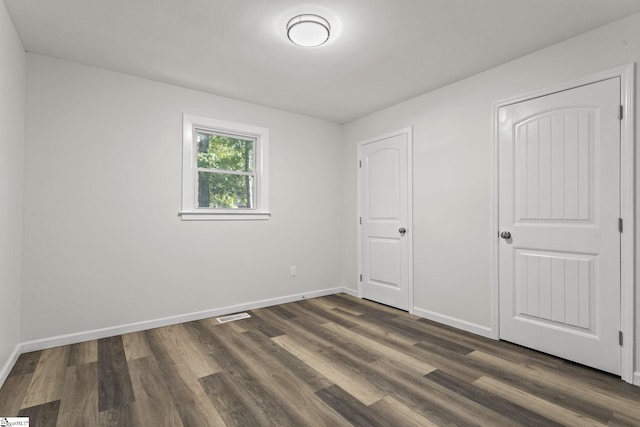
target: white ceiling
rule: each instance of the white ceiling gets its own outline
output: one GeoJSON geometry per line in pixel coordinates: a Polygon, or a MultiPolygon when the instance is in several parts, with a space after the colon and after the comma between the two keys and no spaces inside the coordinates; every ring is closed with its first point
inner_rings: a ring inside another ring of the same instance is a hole
{"type": "Polygon", "coordinates": [[[640,0],[311,0],[307,3],[293,0],[4,0],[26,50],[133,75],[343,123],[493,67],[544,47],[639,11],[640,0]],[[287,41],[285,30],[287,20],[299,13],[318,13],[329,20],[333,28],[331,40],[319,48],[301,48],[287,41]]]}

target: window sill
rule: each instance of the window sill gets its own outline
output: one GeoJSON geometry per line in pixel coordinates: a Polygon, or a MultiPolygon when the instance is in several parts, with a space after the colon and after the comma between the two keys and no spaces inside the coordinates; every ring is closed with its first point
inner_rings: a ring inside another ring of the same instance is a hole
{"type": "Polygon", "coordinates": [[[222,220],[226,221],[245,220],[267,220],[271,217],[271,212],[221,212],[199,211],[181,211],[179,213],[182,221],[209,221],[222,220]]]}

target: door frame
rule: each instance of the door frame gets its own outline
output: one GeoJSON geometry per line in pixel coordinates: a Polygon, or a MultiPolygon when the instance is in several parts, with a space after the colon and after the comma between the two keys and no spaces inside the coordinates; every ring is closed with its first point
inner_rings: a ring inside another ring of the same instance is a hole
{"type": "Polygon", "coordinates": [[[361,156],[362,147],[371,143],[403,134],[407,134],[407,149],[408,199],[407,226],[408,232],[405,237],[408,241],[408,312],[414,314],[413,275],[413,215],[412,162],[413,158],[412,151],[412,127],[405,128],[393,131],[361,141],[357,143],[357,160],[356,164],[357,180],[357,215],[355,219],[357,230],[357,272],[356,283],[358,284],[357,291],[357,296],[363,299],[362,266],[362,228],[360,222],[362,214],[361,195],[362,197],[362,183],[360,163],[362,159],[361,156]]]}
{"type": "Polygon", "coordinates": [[[635,224],[634,193],[635,189],[634,174],[635,151],[634,146],[635,113],[634,106],[634,88],[635,62],[586,77],[548,88],[494,102],[492,106],[491,149],[491,194],[489,238],[490,246],[491,319],[492,329],[492,338],[499,339],[499,249],[498,241],[499,225],[499,202],[498,117],[499,108],[512,104],[594,83],[619,76],[621,84],[621,102],[623,109],[623,117],[621,121],[620,182],[620,205],[623,222],[623,231],[621,235],[621,328],[624,338],[624,344],[621,349],[621,379],[629,383],[633,383],[634,371],[635,328],[634,321],[635,296],[634,284],[635,250],[634,246],[635,224]]]}

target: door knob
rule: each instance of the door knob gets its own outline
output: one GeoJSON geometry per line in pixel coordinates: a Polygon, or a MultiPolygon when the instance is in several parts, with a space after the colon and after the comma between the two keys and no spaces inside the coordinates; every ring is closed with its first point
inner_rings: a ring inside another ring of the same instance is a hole
{"type": "Polygon", "coordinates": [[[504,231],[500,233],[500,237],[506,240],[511,238],[511,233],[508,231],[504,231]]]}
{"type": "Polygon", "coordinates": [[[398,230],[401,236],[404,236],[407,230],[405,229],[407,228],[401,227],[403,228],[399,228],[399,230],[398,230]]]}

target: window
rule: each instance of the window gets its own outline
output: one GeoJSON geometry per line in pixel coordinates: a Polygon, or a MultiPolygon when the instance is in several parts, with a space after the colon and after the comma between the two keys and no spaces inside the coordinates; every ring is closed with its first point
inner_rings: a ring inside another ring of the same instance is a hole
{"type": "Polygon", "coordinates": [[[183,220],[223,220],[268,219],[270,215],[268,211],[268,169],[267,165],[268,145],[268,129],[185,114],[183,118],[183,191],[181,216],[183,220]]]}

